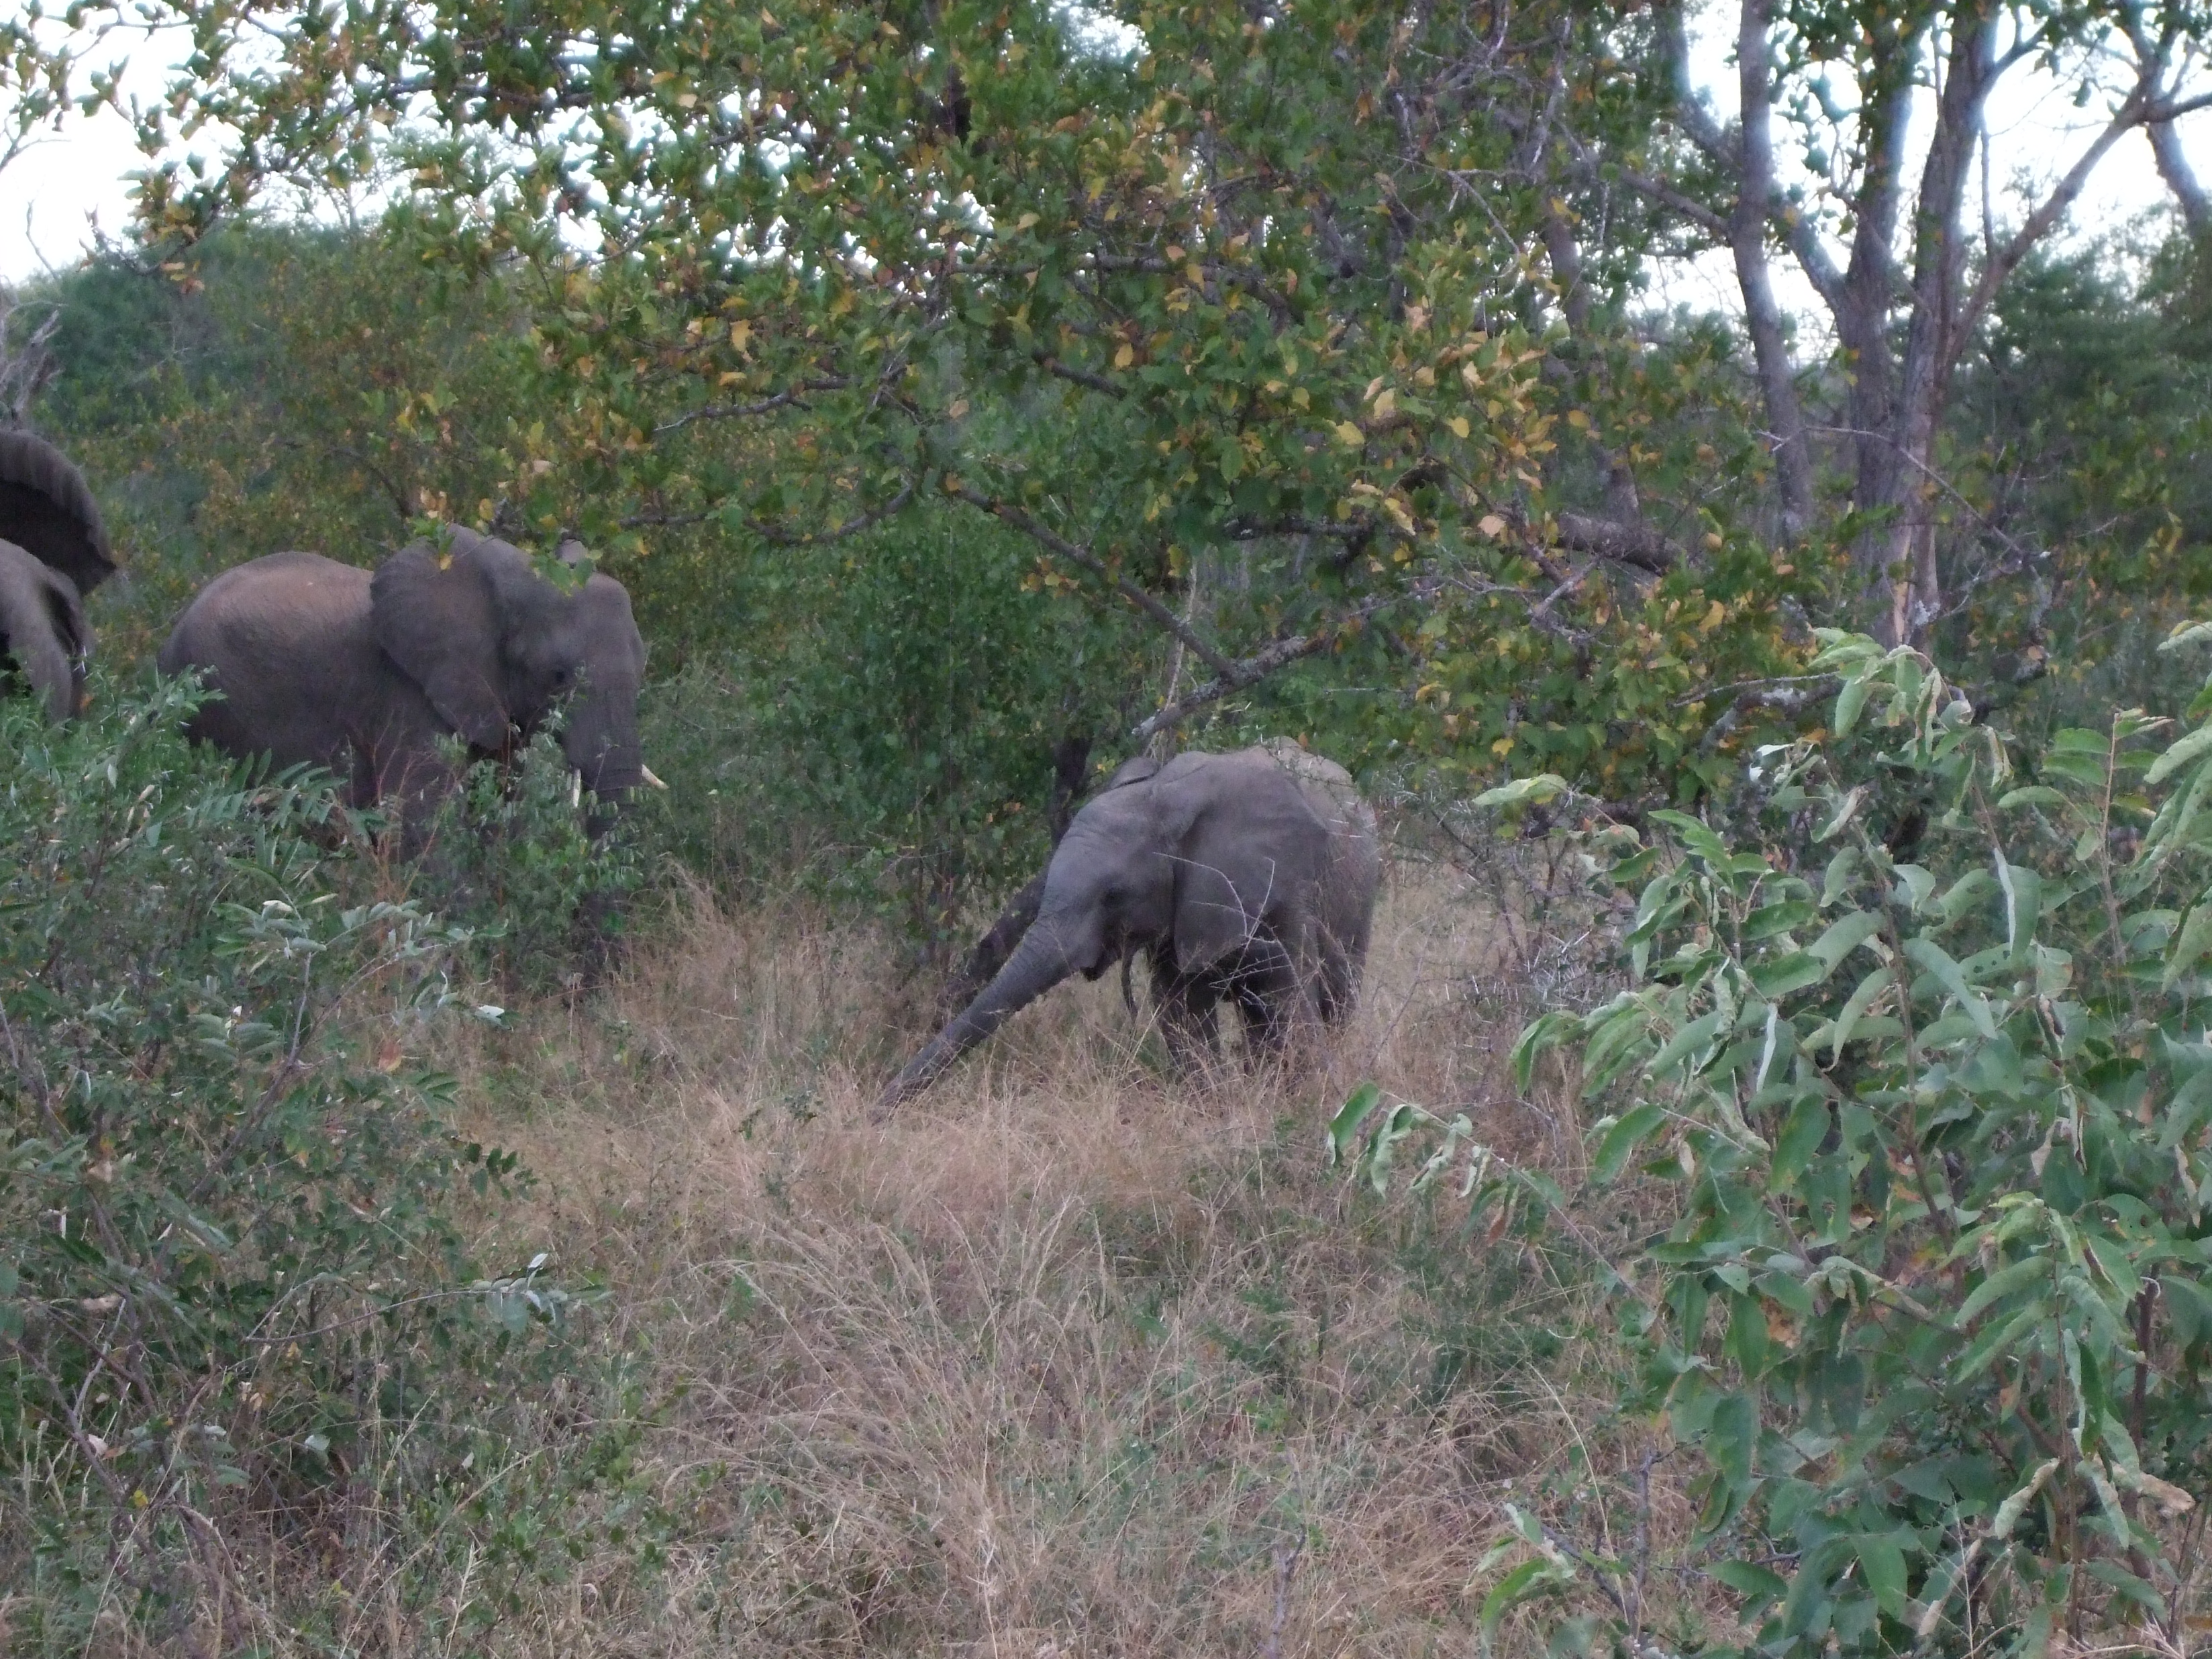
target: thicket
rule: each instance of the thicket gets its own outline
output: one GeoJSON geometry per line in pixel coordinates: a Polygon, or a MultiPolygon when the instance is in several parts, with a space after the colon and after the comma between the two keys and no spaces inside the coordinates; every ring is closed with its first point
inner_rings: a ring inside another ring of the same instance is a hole
{"type": "Polygon", "coordinates": [[[468,1243],[524,1176],[510,1155],[462,1139],[453,1124],[453,1082],[426,1061],[439,1023],[500,1016],[466,998],[466,936],[426,914],[333,803],[327,779],[264,776],[188,750],[178,730],[198,694],[185,685],[127,694],[109,684],[93,716],[57,732],[27,699],[0,700],[0,835],[11,855],[0,878],[0,1455],[11,1498],[0,1510],[0,1577],[9,1584],[11,1651],[81,1652],[100,1629],[134,1629],[165,1644],[230,1652],[265,1638],[262,1618],[310,1631],[368,1616],[410,1628],[465,1558],[489,1575],[466,1619],[495,1625],[536,1576],[558,1572],[622,1504],[622,1428],[605,1428],[538,1456],[528,1437],[536,1413],[595,1400],[606,1379],[569,1348],[573,1291],[539,1261],[480,1264],[468,1243]]]}
{"type": "MultiPolygon", "coordinates": [[[[2185,1653],[2200,1590],[2212,1358],[2212,1054],[2203,1029],[2211,934],[2212,688],[2194,701],[2186,728],[2134,709],[2016,748],[1917,653],[1832,633],[1817,663],[1843,676],[1828,736],[1762,750],[1751,776],[1759,821],[1731,838],[1679,811],[1588,833],[1592,866],[1636,900],[1623,939],[1632,983],[1601,1006],[1540,1016],[1515,1051],[1522,1087],[1557,1049],[1602,1115],[1589,1130],[1593,1182],[1644,1188],[1664,1230],[1607,1257],[1629,1382],[1623,1419],[1656,1418],[1695,1462],[1696,1530],[1684,1558],[1740,1597],[1726,1651],[2040,1651],[2101,1631],[2185,1653]]],[[[1525,1601],[1565,1598],[1572,1644],[1644,1642],[1651,1572],[1647,1462],[1643,1515],[1620,1515],[1614,1534],[1648,1540],[1629,1552],[1516,1510],[1520,1559],[1489,1592],[1486,1628],[1525,1601]]],[[[1397,1159],[1419,1151],[1419,1185],[1460,1170],[1478,1209],[1566,1211],[1556,1187],[1464,1145],[1474,1128],[1364,1091],[1339,1115],[1333,1143],[1386,1189],[1397,1159]]],[[[1539,776],[1492,792],[1511,811],[1564,794],[1561,779],[1539,776]]],[[[2212,637],[2202,624],[2175,632],[2164,648],[2188,653],[2212,637]]]]}

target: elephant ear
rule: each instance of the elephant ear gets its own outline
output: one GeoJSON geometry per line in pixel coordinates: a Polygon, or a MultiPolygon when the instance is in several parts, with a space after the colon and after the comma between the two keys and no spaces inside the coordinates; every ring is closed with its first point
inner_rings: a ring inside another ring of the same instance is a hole
{"type": "Polygon", "coordinates": [[[89,637],[80,597],[72,583],[16,544],[0,540],[0,647],[12,654],[52,719],[58,722],[77,714],[82,698],[83,659],[88,653],[89,637]]]}
{"type": "Polygon", "coordinates": [[[422,542],[411,545],[386,561],[372,577],[372,627],[380,647],[422,690],[439,714],[474,747],[492,751],[507,747],[512,722],[503,685],[501,589],[513,579],[502,550],[527,570],[527,558],[508,544],[456,529],[444,551],[422,542]]]}
{"type": "Polygon", "coordinates": [[[1108,780],[1101,793],[1109,791],[1152,778],[1160,770],[1162,763],[1151,756],[1140,754],[1122,763],[1108,780]]]}
{"type": "Polygon", "coordinates": [[[1246,952],[1257,935],[1279,918],[1310,908],[1310,888],[1326,864],[1328,832],[1297,789],[1269,761],[1260,766],[1238,765],[1238,756],[1218,756],[1159,785],[1169,845],[1178,849],[1174,928],[1177,968],[1188,975],[1246,952]]]}
{"type": "Polygon", "coordinates": [[[81,472],[57,447],[27,430],[0,430],[0,534],[68,579],[80,593],[89,592],[116,569],[111,544],[98,504],[81,472]]]}

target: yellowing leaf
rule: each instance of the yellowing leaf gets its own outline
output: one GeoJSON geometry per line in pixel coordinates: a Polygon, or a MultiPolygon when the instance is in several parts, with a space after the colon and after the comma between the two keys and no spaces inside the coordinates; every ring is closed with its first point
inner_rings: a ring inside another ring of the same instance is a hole
{"type": "Polygon", "coordinates": [[[1358,447],[1363,444],[1365,436],[1356,424],[1347,421],[1338,423],[1334,428],[1334,434],[1339,441],[1351,447],[1358,447]]]}
{"type": "Polygon", "coordinates": [[[1115,356],[1114,367],[1118,369],[1125,369],[1130,367],[1133,361],[1133,349],[1128,343],[1124,342],[1120,346],[1115,356]]]}
{"type": "Polygon", "coordinates": [[[750,325],[749,321],[738,321],[731,325],[729,334],[731,347],[741,353],[748,351],[750,331],[750,325]]]}
{"type": "Polygon", "coordinates": [[[1506,528],[1506,523],[1500,515],[1491,514],[1484,516],[1479,522],[1477,527],[1480,533],[1487,538],[1494,539],[1501,536],[1506,528]]]}
{"type": "Polygon", "coordinates": [[[1472,428],[1464,416],[1452,416],[1446,420],[1445,425],[1457,438],[1465,439],[1468,437],[1472,428]]]}
{"type": "Polygon", "coordinates": [[[1578,429],[1586,429],[1591,425],[1590,418],[1587,412],[1580,409],[1573,409],[1567,413],[1566,419],[1569,425],[1578,429]]]}
{"type": "Polygon", "coordinates": [[[1373,413],[1377,419],[1388,418],[1395,410],[1395,389],[1386,389],[1374,400],[1373,413]]]}
{"type": "Polygon", "coordinates": [[[1023,215],[1017,222],[1014,228],[1017,232],[1027,230],[1038,222],[1039,216],[1034,212],[1029,212],[1023,215]]]}

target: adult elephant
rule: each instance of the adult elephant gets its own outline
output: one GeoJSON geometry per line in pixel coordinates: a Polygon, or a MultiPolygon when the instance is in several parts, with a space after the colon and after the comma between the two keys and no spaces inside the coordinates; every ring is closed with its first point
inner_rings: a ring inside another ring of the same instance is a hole
{"type": "MultiPolygon", "coordinates": [[[[268,754],[277,767],[313,762],[348,776],[354,805],[398,797],[412,825],[455,779],[438,751],[441,739],[458,733],[475,756],[506,755],[567,697],[563,750],[586,788],[611,802],[644,780],[635,708],[647,653],[623,586],[599,573],[568,592],[535,570],[528,556],[507,542],[455,528],[443,550],[418,543],[390,557],[374,574],[307,552],[282,552],[234,568],[208,585],[181,616],[158,658],[165,675],[197,666],[219,696],[199,709],[190,732],[234,755],[268,754]]],[[[562,556],[580,560],[583,550],[568,543],[562,556]]]]}
{"type": "Polygon", "coordinates": [[[81,599],[113,572],[115,564],[100,509],[81,473],[57,448],[27,430],[0,430],[0,655],[10,659],[54,721],[64,720],[81,709],[91,638],[81,599]]]}
{"type": "Polygon", "coordinates": [[[1231,753],[1185,753],[1163,764],[1144,757],[1127,763],[1073,818],[1048,864],[1038,915],[996,976],[899,1073],[877,1103],[881,1113],[926,1087],[960,1055],[995,1032],[1010,1016],[1076,972],[1092,979],[1146,952],[1171,1051],[1186,1066],[1214,1050],[1220,1002],[1236,1002],[1253,1052],[1276,1049],[1299,1021],[1340,1021],[1354,1006],[1381,873],[1376,819],[1341,767],[1282,740],[1231,753]]]}

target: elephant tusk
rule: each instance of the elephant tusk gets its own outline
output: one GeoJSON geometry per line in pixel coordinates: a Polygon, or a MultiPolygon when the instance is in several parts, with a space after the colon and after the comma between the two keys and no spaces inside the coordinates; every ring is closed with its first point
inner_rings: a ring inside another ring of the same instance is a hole
{"type": "Polygon", "coordinates": [[[640,770],[643,781],[653,788],[659,790],[666,790],[669,787],[666,783],[652,772],[651,769],[641,765],[640,770]]]}
{"type": "Polygon", "coordinates": [[[569,805],[573,810],[580,805],[582,786],[580,769],[572,769],[570,778],[569,805]]]}

